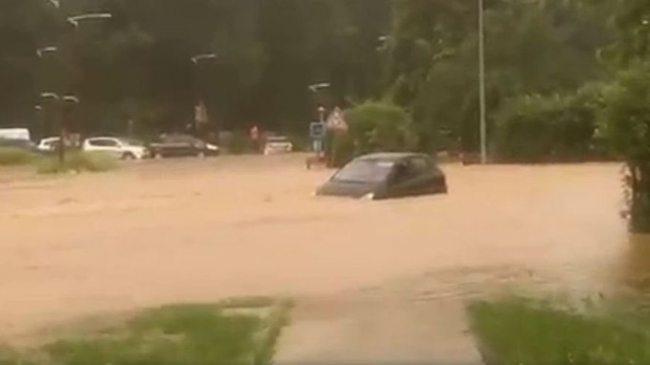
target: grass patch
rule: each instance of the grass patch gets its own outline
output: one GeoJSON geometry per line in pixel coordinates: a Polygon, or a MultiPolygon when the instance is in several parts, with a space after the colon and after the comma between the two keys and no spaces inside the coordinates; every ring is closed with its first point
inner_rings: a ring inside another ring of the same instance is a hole
{"type": "Polygon", "coordinates": [[[10,166],[27,165],[32,163],[38,158],[35,154],[24,149],[19,148],[7,147],[0,147],[0,166],[10,166]]]}
{"type": "Polygon", "coordinates": [[[38,161],[37,170],[38,174],[51,174],[71,172],[104,172],[116,169],[118,165],[117,159],[105,153],[93,152],[69,151],[66,155],[63,165],[59,161],[58,156],[49,156],[38,161]]]}
{"type": "Polygon", "coordinates": [[[282,302],[274,308],[265,324],[263,331],[258,335],[257,344],[257,348],[254,360],[254,364],[272,364],[275,353],[277,347],[277,343],[280,337],[282,330],[290,323],[290,312],[293,307],[293,302],[288,300],[283,302],[282,302]]]}
{"type": "Polygon", "coordinates": [[[94,333],[55,341],[31,352],[18,355],[10,350],[4,351],[0,350],[0,365],[75,365],[98,364],[125,365],[180,365],[237,364],[256,365],[271,364],[276,342],[282,328],[287,322],[289,306],[284,303],[271,302],[271,314],[265,317],[253,315],[233,314],[226,311],[221,304],[189,305],[175,305],[145,310],[121,325],[94,333]]]}
{"type": "Polygon", "coordinates": [[[250,308],[262,308],[269,307],[273,306],[276,302],[276,300],[272,298],[263,296],[253,296],[251,297],[233,298],[227,299],[219,303],[219,308],[243,308],[241,309],[250,308]]]}
{"type": "Polygon", "coordinates": [[[517,298],[491,302],[477,302],[470,305],[468,311],[478,344],[485,361],[489,365],[523,365],[578,364],[587,365],[650,364],[650,326],[642,325],[647,320],[634,316],[621,316],[611,313],[607,314],[591,315],[576,310],[556,308],[547,303],[517,298]]]}

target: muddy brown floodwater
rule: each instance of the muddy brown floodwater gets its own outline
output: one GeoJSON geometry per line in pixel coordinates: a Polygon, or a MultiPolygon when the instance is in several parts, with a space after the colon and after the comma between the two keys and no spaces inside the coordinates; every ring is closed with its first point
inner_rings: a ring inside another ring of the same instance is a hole
{"type": "Polygon", "coordinates": [[[169,160],[132,164],[115,173],[59,178],[36,178],[11,170],[0,170],[0,339],[8,339],[43,326],[97,312],[124,310],[173,302],[212,301],[229,296],[282,294],[305,298],[305,308],[296,315],[334,320],[338,308],[369,307],[363,303],[377,303],[396,314],[401,299],[410,303],[446,302],[513,286],[587,293],[621,290],[620,283],[632,287],[646,277],[650,253],[642,241],[629,239],[619,213],[623,207],[618,164],[464,167],[453,165],[444,166],[450,185],[450,195],[380,202],[312,197],[314,189],[330,175],[327,171],[306,171],[302,156],[281,157],[227,157],[210,160],[169,160]]]}

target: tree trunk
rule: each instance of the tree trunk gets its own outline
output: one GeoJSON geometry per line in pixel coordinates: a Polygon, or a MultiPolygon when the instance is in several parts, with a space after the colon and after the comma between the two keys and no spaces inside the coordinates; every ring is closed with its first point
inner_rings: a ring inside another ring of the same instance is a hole
{"type": "Polygon", "coordinates": [[[650,163],[645,161],[636,163],[629,164],[630,174],[629,184],[630,194],[630,224],[632,232],[637,233],[650,233],[650,163]]]}

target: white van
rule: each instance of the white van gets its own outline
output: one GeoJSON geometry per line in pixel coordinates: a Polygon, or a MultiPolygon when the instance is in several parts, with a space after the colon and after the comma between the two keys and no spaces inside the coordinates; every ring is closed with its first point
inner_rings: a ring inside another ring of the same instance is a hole
{"type": "Polygon", "coordinates": [[[29,130],[25,128],[0,128],[0,139],[19,140],[31,141],[31,136],[29,130]]]}

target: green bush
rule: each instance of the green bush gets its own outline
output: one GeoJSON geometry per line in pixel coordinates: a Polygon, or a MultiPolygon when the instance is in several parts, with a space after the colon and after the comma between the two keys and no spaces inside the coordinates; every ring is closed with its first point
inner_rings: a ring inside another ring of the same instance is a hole
{"type": "Polygon", "coordinates": [[[57,156],[49,156],[39,161],[37,165],[37,172],[41,174],[50,174],[70,172],[103,172],[112,170],[118,168],[118,163],[115,158],[107,154],[99,152],[90,152],[70,151],[66,153],[65,159],[62,165],[57,156]]]}
{"type": "Polygon", "coordinates": [[[292,143],[294,152],[301,152],[310,151],[312,147],[310,138],[305,135],[297,134],[293,133],[288,135],[289,141],[292,143]]]}
{"type": "Polygon", "coordinates": [[[244,131],[235,131],[230,134],[223,142],[223,146],[226,152],[237,155],[242,154],[255,152],[255,147],[250,139],[248,134],[244,131]]]}
{"type": "Polygon", "coordinates": [[[338,133],[328,138],[329,144],[328,149],[333,166],[341,166],[356,156],[379,151],[390,152],[406,151],[414,148],[417,142],[412,130],[411,119],[407,112],[401,107],[391,104],[376,102],[367,102],[347,111],[344,115],[350,129],[345,133],[338,133]]]}
{"type": "Polygon", "coordinates": [[[578,93],[566,96],[562,95],[544,96],[536,95],[519,97],[510,101],[497,116],[497,127],[494,147],[497,159],[504,162],[565,162],[589,160],[594,154],[594,136],[596,129],[597,108],[595,103],[593,91],[585,89],[578,93]]]}
{"type": "Polygon", "coordinates": [[[5,147],[0,147],[0,166],[8,166],[25,165],[30,164],[35,161],[37,156],[33,153],[21,148],[5,147]]]}
{"type": "Polygon", "coordinates": [[[625,179],[630,228],[636,233],[650,233],[650,63],[640,63],[634,65],[628,70],[620,72],[614,82],[605,89],[604,96],[604,107],[600,116],[602,133],[609,142],[614,151],[626,162],[628,169],[628,175],[625,179]]]}

